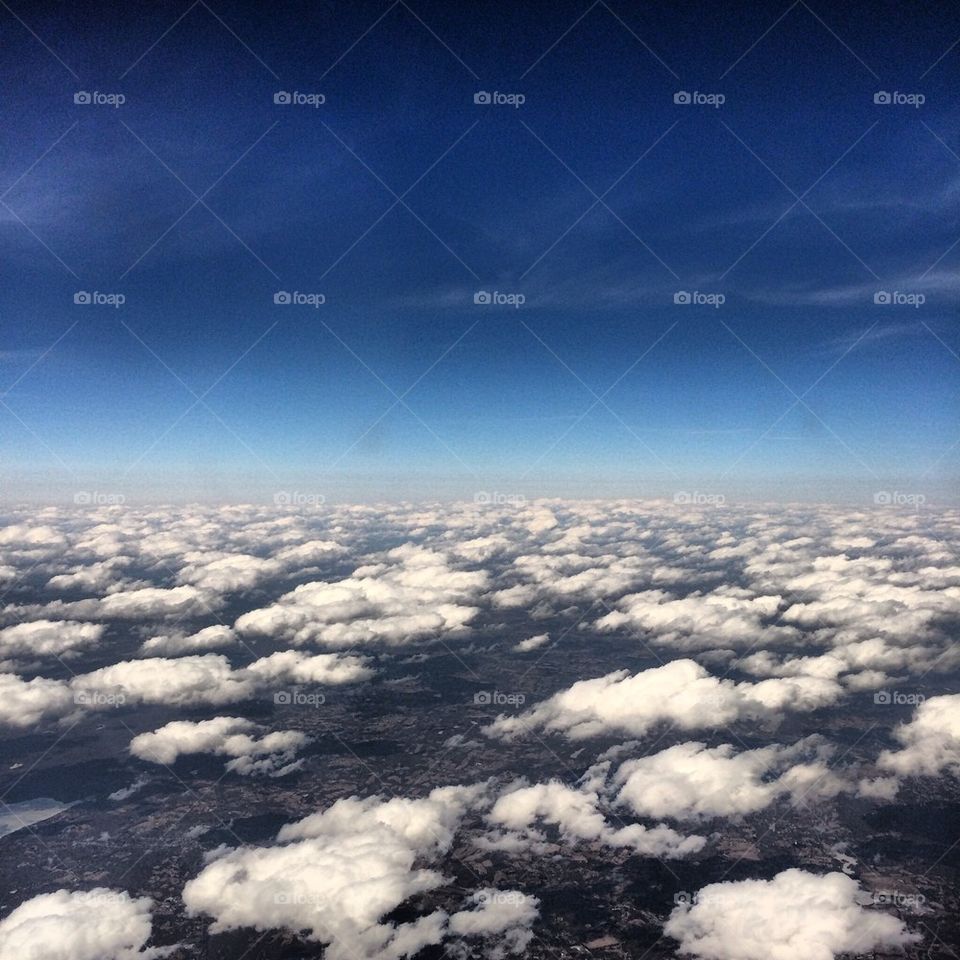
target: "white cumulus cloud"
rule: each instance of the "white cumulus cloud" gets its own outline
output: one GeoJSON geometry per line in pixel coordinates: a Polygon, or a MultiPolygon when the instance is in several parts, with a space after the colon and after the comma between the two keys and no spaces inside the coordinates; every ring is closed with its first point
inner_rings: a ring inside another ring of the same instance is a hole
{"type": "Polygon", "coordinates": [[[830,770],[825,762],[832,750],[814,736],[787,748],[778,744],[738,752],[730,743],[711,748],[700,742],[685,742],[646,757],[625,761],[614,776],[614,785],[618,788],[617,801],[640,815],[680,820],[743,815],[763,810],[780,797],[790,796],[794,802],[810,802],[854,788],[852,784],[830,770]]]}
{"type": "Polygon", "coordinates": [[[287,730],[267,732],[265,728],[246,719],[231,717],[217,717],[203,721],[174,721],[154,731],[137,735],[131,742],[129,748],[131,754],[148,762],[167,765],[174,763],[181,754],[207,753],[230,758],[226,768],[242,775],[263,774],[280,777],[296,768],[295,754],[309,741],[306,735],[297,731],[287,730]]]}
{"type": "Polygon", "coordinates": [[[911,721],[895,729],[895,736],[903,746],[898,751],[885,751],[879,756],[878,764],[881,768],[903,776],[926,775],[935,775],[944,770],[960,771],[960,694],[933,697],[926,700],[918,706],[911,721]]]}
{"type": "Polygon", "coordinates": [[[599,808],[600,797],[590,789],[576,789],[556,780],[532,785],[516,785],[499,795],[487,817],[492,824],[512,831],[514,835],[506,839],[510,847],[529,846],[543,841],[543,835],[532,829],[536,823],[553,824],[568,842],[595,840],[612,847],[628,847],[643,855],[661,858],[679,858],[702,850],[706,839],[698,836],[683,836],[663,825],[648,828],[640,824],[631,824],[615,827],[608,822],[599,808]]]}
{"type": "Polygon", "coordinates": [[[694,903],[680,903],[672,912],[663,930],[680,943],[680,953],[708,960],[833,960],[840,954],[863,954],[878,950],[897,950],[921,938],[907,931],[901,920],[876,910],[867,910],[858,902],[859,883],[842,873],[816,874],[790,868],[769,880],[746,880],[711,884],[699,890],[694,903]]]}
{"type": "Polygon", "coordinates": [[[775,718],[785,710],[810,710],[835,702],[843,693],[842,688],[832,680],[805,676],[752,683],[717,679],[693,660],[681,659],[632,675],[624,670],[576,683],[518,716],[501,716],[484,730],[491,735],[510,738],[532,728],[541,728],[549,732],[560,732],[572,739],[584,739],[607,732],[642,735],[660,723],[670,723],[681,729],[714,728],[748,717],[775,718]]]}
{"type": "MultiPolygon", "coordinates": [[[[437,788],[423,799],[343,798],[327,809],[281,829],[274,846],[221,849],[185,887],[182,895],[189,914],[213,916],[212,933],[244,927],[305,931],[309,938],[326,944],[330,960],[387,959],[410,956],[425,945],[441,942],[448,933],[450,917],[440,909],[399,925],[382,922],[383,917],[417,894],[435,890],[445,882],[441,873],[427,865],[449,849],[466,811],[483,796],[484,786],[437,788]]],[[[457,932],[467,935],[481,933],[484,925],[502,935],[505,928],[503,918],[463,919],[456,920],[457,932]]],[[[509,923],[518,921],[515,911],[509,923]]]]}
{"type": "Polygon", "coordinates": [[[62,890],[36,896],[18,906],[0,922],[0,960],[149,960],[167,955],[173,948],[145,948],[151,934],[151,900],[147,898],[132,898],[125,892],[100,887],[86,892],[62,890]]]}

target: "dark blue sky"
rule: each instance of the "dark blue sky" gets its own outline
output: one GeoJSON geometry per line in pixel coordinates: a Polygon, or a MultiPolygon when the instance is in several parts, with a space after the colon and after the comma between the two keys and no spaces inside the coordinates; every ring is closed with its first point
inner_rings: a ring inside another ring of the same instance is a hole
{"type": "Polygon", "coordinates": [[[135,497],[258,498],[285,488],[340,498],[465,496],[491,489],[535,495],[667,495],[692,488],[738,495],[863,499],[890,487],[952,497],[958,460],[960,153],[957,94],[960,12],[933,5],[784,5],[453,4],[391,4],[36,5],[0,11],[3,35],[0,239],[3,251],[0,438],[4,497],[65,497],[90,488],[135,497]],[[324,295],[323,305],[273,303],[277,291],[324,295]],[[324,95],[323,105],[273,103],[277,92],[324,95]],[[123,295],[123,305],[73,303],[77,292],[123,295]],[[474,103],[477,92],[523,95],[522,105],[474,103]],[[522,296],[523,304],[474,304],[477,291],[522,296]],[[673,102],[680,91],[717,99],[723,104],[673,102]],[[681,291],[714,302],[675,304],[681,291]]]}

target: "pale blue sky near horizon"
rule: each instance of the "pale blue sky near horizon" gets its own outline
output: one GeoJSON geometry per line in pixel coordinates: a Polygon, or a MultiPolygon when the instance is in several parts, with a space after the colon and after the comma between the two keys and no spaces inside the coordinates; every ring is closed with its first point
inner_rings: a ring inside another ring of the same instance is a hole
{"type": "Polygon", "coordinates": [[[0,303],[0,499],[63,502],[89,490],[140,500],[262,500],[289,489],[339,500],[469,498],[486,489],[527,496],[664,496],[693,488],[734,498],[869,501],[878,490],[922,493],[930,503],[955,501],[960,450],[960,243],[960,111],[951,92],[960,16],[915,9],[904,24],[865,4],[814,15],[801,3],[781,19],[763,3],[723,10],[704,4],[641,12],[559,3],[549,11],[496,3],[457,12],[439,3],[338,6],[293,5],[267,12],[238,3],[217,9],[228,29],[199,5],[165,35],[170,11],[105,10],[89,19],[42,3],[26,17],[34,34],[10,20],[4,84],[0,236],[5,266],[0,303]],[[274,103],[278,91],[324,94],[322,105],[274,103]],[[522,105],[474,102],[483,91],[523,94],[522,105]],[[74,102],[77,91],[123,96],[123,104],[74,102]],[[722,104],[674,102],[683,91],[724,98],[722,104]]]}

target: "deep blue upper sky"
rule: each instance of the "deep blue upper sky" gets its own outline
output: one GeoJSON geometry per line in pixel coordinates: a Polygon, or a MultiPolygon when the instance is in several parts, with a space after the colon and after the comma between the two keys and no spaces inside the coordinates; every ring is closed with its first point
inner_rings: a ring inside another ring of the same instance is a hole
{"type": "Polygon", "coordinates": [[[736,495],[866,499],[891,485],[943,499],[954,491],[958,460],[960,113],[957,102],[960,12],[936,5],[674,4],[375,3],[247,4],[23,5],[2,12],[0,237],[3,253],[0,435],[4,497],[62,497],[91,488],[136,497],[256,498],[293,488],[339,498],[465,496],[492,489],[529,495],[668,495],[690,487],[736,495]],[[273,304],[276,291],[324,294],[324,305],[273,304]],[[123,306],[73,303],[77,291],[123,294],[123,306]],[[523,295],[522,306],[473,303],[478,290],[523,295]],[[274,104],[277,91],[324,95],[324,105],[274,104]],[[477,91],[523,94],[523,105],[474,103],[477,91]],[[123,105],[73,103],[76,92],[123,95],[123,105]],[[723,105],[674,103],[676,92],[724,95],[723,105]],[[724,295],[722,305],[673,303],[678,292],[724,295]],[[925,303],[873,303],[878,290],[925,297],[925,303]],[[925,97],[923,104],[873,102],[878,91],[925,97]]]}

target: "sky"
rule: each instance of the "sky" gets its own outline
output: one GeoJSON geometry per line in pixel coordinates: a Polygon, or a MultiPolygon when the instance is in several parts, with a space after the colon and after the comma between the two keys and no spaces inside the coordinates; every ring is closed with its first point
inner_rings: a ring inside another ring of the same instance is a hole
{"type": "Polygon", "coordinates": [[[870,501],[885,493],[954,501],[958,469],[960,112],[952,85],[960,55],[960,11],[856,2],[838,9],[797,3],[636,7],[605,2],[455,5],[432,2],[261,5],[199,1],[145,6],[4,7],[0,157],[0,377],[0,494],[4,501],[76,499],[94,493],[126,499],[268,500],[282,495],[344,500],[502,496],[714,496],[870,501]]]}

